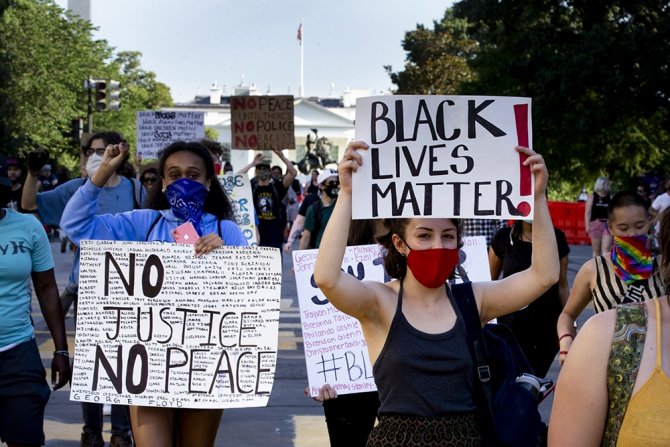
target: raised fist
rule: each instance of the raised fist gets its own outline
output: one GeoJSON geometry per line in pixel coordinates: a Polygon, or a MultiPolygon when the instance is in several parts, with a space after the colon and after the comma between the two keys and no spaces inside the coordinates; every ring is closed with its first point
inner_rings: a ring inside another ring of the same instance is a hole
{"type": "Polygon", "coordinates": [[[34,173],[38,173],[47,162],[49,159],[49,152],[44,148],[40,148],[34,150],[28,154],[27,162],[29,171],[34,173]]]}

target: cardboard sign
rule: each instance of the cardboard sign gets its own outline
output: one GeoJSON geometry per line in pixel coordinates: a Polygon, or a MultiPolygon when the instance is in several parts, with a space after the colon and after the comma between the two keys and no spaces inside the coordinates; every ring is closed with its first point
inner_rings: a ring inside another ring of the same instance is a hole
{"type": "Polygon", "coordinates": [[[243,234],[247,240],[249,246],[257,246],[256,235],[256,217],[250,180],[247,174],[244,174],[231,174],[219,176],[219,180],[223,187],[231,202],[235,216],[236,221],[243,234]]]}
{"type": "Polygon", "coordinates": [[[204,112],[192,112],[172,111],[168,112],[158,111],[139,111],[137,115],[137,152],[145,159],[158,158],[158,152],[175,141],[196,141],[204,138],[204,112]]]}
{"type": "MultiPolygon", "coordinates": [[[[318,250],[312,249],[293,252],[293,260],[300,311],[305,357],[310,393],[313,397],[317,395],[321,386],[329,382],[336,390],[338,394],[346,394],[376,390],[366,343],[358,321],[354,318],[337,310],[316,286],[313,279],[314,264],[318,250]]],[[[360,280],[384,281],[384,272],[381,251],[383,247],[376,245],[347,247],[342,264],[342,269],[360,280]]]]}
{"type": "Polygon", "coordinates": [[[69,399],[78,401],[178,408],[224,408],[266,406],[272,388],[277,357],[281,278],[281,259],[278,249],[262,247],[222,247],[203,257],[194,257],[192,245],[109,241],[82,241],[74,368],[69,399]]]}
{"type": "Polygon", "coordinates": [[[370,149],[359,151],[363,158],[363,164],[353,176],[353,204],[352,211],[354,219],[425,216],[438,217],[513,219],[533,218],[533,179],[529,168],[521,165],[525,157],[514,150],[517,145],[532,147],[531,102],[529,98],[469,96],[382,96],[357,99],[356,108],[356,139],[365,141],[370,149]]]}
{"type": "Polygon", "coordinates": [[[289,95],[281,96],[231,96],[231,131],[232,137],[231,148],[236,149],[256,149],[260,150],[273,149],[290,149],[295,148],[294,115],[294,97],[289,95]]]}
{"type": "Polygon", "coordinates": [[[473,237],[463,237],[463,245],[460,249],[459,256],[459,264],[457,267],[456,283],[471,281],[471,282],[490,281],[490,270],[488,258],[488,249],[485,236],[475,236],[473,237]]]}

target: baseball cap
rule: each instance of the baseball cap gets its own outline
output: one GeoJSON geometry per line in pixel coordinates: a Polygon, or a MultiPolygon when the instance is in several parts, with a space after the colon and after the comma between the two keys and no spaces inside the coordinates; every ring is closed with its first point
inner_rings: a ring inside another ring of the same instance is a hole
{"type": "Polygon", "coordinates": [[[50,171],[52,168],[50,164],[45,164],[42,168],[41,170],[44,171],[50,171]]]}
{"type": "Polygon", "coordinates": [[[21,166],[17,158],[7,158],[6,161],[6,167],[12,166],[16,166],[20,167],[21,166]]]}
{"type": "Polygon", "coordinates": [[[318,184],[322,184],[323,183],[329,179],[334,177],[337,178],[338,174],[336,170],[330,169],[325,169],[318,175],[317,180],[318,184]]]}

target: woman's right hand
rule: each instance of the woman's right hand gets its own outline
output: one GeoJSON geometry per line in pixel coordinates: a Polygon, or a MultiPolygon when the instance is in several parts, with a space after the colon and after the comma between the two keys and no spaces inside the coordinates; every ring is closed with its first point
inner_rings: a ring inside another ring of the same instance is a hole
{"type": "Polygon", "coordinates": [[[367,150],[369,146],[365,142],[359,141],[354,141],[349,143],[343,157],[338,166],[338,174],[340,185],[340,193],[343,191],[351,194],[352,177],[352,173],[357,171],[358,167],[362,165],[362,157],[357,151],[360,149],[367,150]]]}

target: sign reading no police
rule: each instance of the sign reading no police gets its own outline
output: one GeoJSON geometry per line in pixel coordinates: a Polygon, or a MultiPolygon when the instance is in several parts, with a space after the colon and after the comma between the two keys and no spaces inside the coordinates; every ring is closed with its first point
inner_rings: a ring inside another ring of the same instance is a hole
{"type": "Polygon", "coordinates": [[[294,96],[284,95],[282,96],[231,96],[231,119],[232,137],[231,148],[236,149],[255,149],[259,150],[295,148],[294,121],[294,96]]]}

